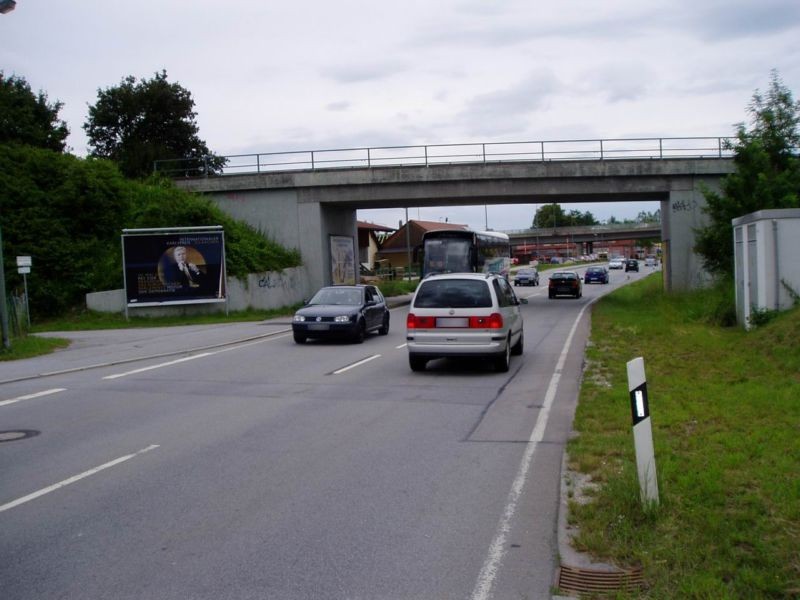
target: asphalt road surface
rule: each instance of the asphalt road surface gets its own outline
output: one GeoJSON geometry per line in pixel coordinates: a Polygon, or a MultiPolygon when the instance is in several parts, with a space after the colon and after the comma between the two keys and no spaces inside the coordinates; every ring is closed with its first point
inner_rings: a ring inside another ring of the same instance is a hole
{"type": "Polygon", "coordinates": [[[410,371],[405,346],[405,307],[393,310],[389,336],[371,336],[362,344],[314,342],[296,346],[289,331],[290,319],[253,324],[76,334],[73,349],[0,367],[0,596],[4,599],[424,599],[549,598],[557,561],[557,523],[561,461],[576,404],[592,300],[618,286],[651,271],[636,274],[612,272],[612,284],[585,286],[583,299],[548,300],[545,275],[540,287],[516,288],[524,298],[525,350],[503,374],[480,362],[433,361],[422,374],[410,371]]]}

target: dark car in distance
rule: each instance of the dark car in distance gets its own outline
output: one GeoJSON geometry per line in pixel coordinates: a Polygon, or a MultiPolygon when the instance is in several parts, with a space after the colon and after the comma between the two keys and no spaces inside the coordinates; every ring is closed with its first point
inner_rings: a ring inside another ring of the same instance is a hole
{"type": "Polygon", "coordinates": [[[368,332],[376,332],[381,335],[388,335],[390,316],[385,300],[378,288],[372,285],[356,285],[352,286],[336,285],[322,288],[294,314],[292,325],[294,340],[300,345],[310,338],[346,338],[358,343],[363,342],[368,332]]]}
{"type": "Polygon", "coordinates": [[[604,267],[596,266],[594,267],[588,267],[584,276],[584,283],[587,284],[594,283],[609,284],[609,271],[604,267]]]}
{"type": "Polygon", "coordinates": [[[539,286],[539,275],[537,270],[532,268],[523,268],[518,270],[514,278],[514,286],[524,286],[526,285],[539,286]]]}
{"type": "Polygon", "coordinates": [[[635,271],[638,272],[639,270],[639,264],[637,259],[628,259],[625,263],[625,272],[631,271],[635,271]]]}
{"type": "Polygon", "coordinates": [[[582,280],[578,273],[573,271],[560,271],[552,274],[549,279],[548,286],[548,293],[550,300],[560,295],[569,295],[579,299],[582,295],[582,280]]]}

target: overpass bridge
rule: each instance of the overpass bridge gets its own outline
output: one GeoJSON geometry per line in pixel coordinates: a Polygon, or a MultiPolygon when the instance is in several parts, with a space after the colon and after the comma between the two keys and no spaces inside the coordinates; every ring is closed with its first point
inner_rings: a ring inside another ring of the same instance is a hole
{"type": "Polygon", "coordinates": [[[357,239],[356,209],[488,204],[523,204],[660,201],[664,274],[666,289],[688,289],[704,285],[708,277],[694,251],[694,229],[705,224],[703,188],[718,190],[721,179],[735,169],[724,138],[657,138],[624,140],[591,140],[370,148],[230,156],[226,167],[214,175],[198,161],[158,163],[157,170],[174,175],[177,186],[206,195],[226,212],[253,225],[284,246],[300,249],[311,289],[331,282],[330,236],[347,236],[357,239]]]}
{"type": "Polygon", "coordinates": [[[626,240],[642,240],[655,238],[660,240],[662,232],[661,223],[622,223],[587,226],[574,226],[547,228],[536,228],[519,230],[503,231],[509,235],[514,255],[519,256],[538,254],[549,255],[547,251],[548,246],[580,245],[583,249],[578,254],[591,254],[597,250],[594,249],[607,247],[610,242],[626,240]]]}

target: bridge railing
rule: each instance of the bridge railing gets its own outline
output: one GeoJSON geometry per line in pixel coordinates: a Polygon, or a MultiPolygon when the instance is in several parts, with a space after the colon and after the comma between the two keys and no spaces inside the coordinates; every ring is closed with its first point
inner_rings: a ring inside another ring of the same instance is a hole
{"type": "Polygon", "coordinates": [[[154,161],[154,171],[172,177],[211,176],[308,170],[410,166],[427,166],[447,164],[487,163],[501,163],[529,161],[602,160],[627,159],[728,158],[733,156],[732,137],[684,137],[680,138],[635,138],[506,142],[394,146],[259,153],[221,156],[215,162],[208,157],[154,161]],[[225,165],[220,168],[209,167],[213,163],[225,165]]]}

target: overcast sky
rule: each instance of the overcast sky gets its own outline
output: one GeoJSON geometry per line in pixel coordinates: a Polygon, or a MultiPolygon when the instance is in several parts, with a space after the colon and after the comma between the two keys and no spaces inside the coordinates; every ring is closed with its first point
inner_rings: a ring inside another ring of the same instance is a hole
{"type": "MultiPolygon", "coordinates": [[[[128,75],[150,79],[158,70],[193,93],[201,137],[216,154],[227,154],[414,144],[646,137],[726,136],[735,133],[735,124],[748,120],[746,109],[755,89],[766,90],[774,68],[797,99],[800,94],[800,0],[586,0],[550,2],[535,0],[297,0],[293,2],[265,0],[17,0],[16,10],[0,16],[0,71],[26,78],[33,89],[65,104],[60,114],[70,127],[69,147],[80,157],[88,153],[83,125],[100,89],[116,86],[128,75]]],[[[528,227],[535,205],[409,209],[410,218],[442,219],[502,230],[528,227]]],[[[635,217],[640,210],[656,211],[658,203],[565,205],[564,209],[590,210],[598,219],[635,217]]],[[[393,226],[405,216],[403,210],[359,211],[359,218],[393,226]]]]}

